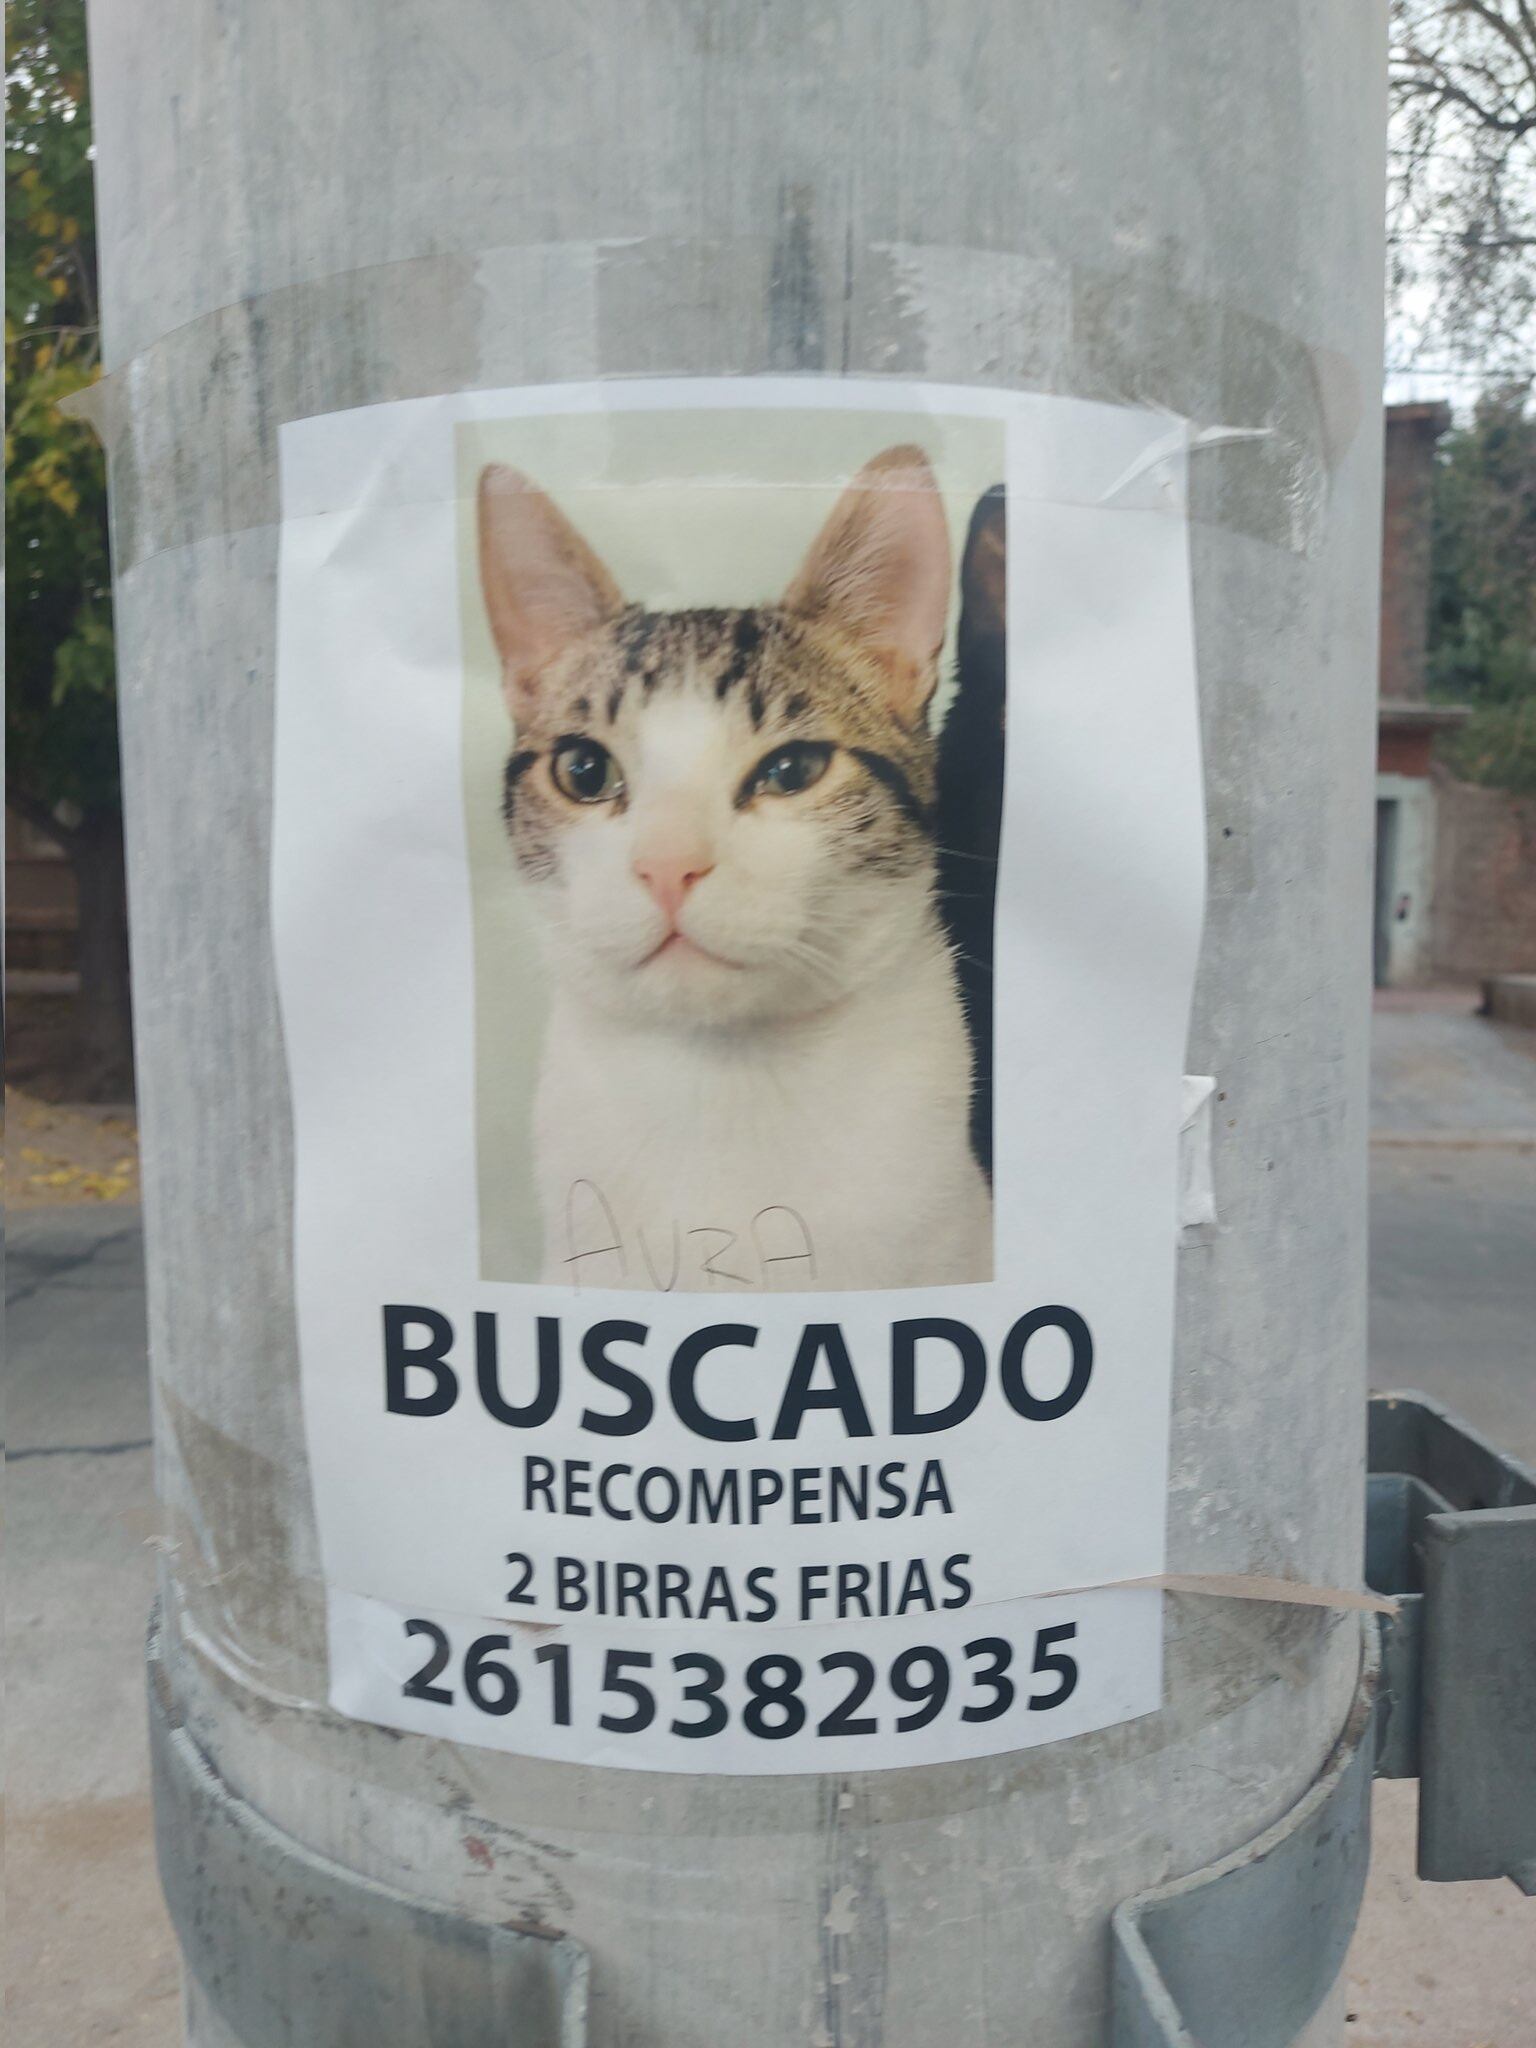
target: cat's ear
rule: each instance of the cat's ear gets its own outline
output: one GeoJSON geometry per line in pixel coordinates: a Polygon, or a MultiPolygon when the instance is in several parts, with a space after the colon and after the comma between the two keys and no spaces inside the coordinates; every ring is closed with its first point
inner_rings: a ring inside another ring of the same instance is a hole
{"type": "Polygon", "coordinates": [[[947,523],[931,467],[919,447],[908,445],[888,449],[865,465],[844,491],[783,599],[785,609],[836,625],[877,656],[888,674],[892,706],[906,722],[916,722],[926,707],[938,680],[938,658],[945,634],[950,594],[950,550],[947,523]]]}
{"type": "Polygon", "coordinates": [[[538,672],[567,645],[623,608],[623,597],[604,565],[551,500],[521,473],[504,465],[489,465],[480,473],[477,508],[480,579],[491,631],[502,664],[504,693],[514,720],[526,717],[534,696],[538,672]]]}

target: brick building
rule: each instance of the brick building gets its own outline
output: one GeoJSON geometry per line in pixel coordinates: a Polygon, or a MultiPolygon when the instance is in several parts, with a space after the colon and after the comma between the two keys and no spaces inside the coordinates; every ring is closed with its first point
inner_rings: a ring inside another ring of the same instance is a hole
{"type": "Polygon", "coordinates": [[[1386,424],[1376,823],[1376,884],[1373,961],[1377,984],[1477,980],[1496,973],[1536,970],[1536,802],[1456,780],[1432,758],[1435,739],[1468,715],[1464,708],[1428,702],[1427,673],[1433,480],[1436,444],[1450,423],[1450,408],[1437,401],[1387,407],[1386,424]]]}
{"type": "Polygon", "coordinates": [[[1436,444],[1451,422],[1449,406],[1438,402],[1390,406],[1386,410],[1376,812],[1376,889],[1373,946],[1374,979],[1379,986],[1427,980],[1431,966],[1438,791],[1430,774],[1436,733],[1466,716],[1465,711],[1427,703],[1427,671],[1433,478],[1436,444]]]}
{"type": "Polygon", "coordinates": [[[7,806],[5,817],[5,916],[6,968],[12,974],[72,972],[75,965],[77,909],[74,874],[56,841],[35,829],[7,806]]]}

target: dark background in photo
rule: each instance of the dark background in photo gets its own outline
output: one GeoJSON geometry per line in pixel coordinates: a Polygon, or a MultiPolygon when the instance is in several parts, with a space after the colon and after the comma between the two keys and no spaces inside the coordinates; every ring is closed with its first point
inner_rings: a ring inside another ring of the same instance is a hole
{"type": "Polygon", "coordinates": [[[941,910],[955,956],[957,979],[970,1040],[973,1070],[970,1133],[974,1154],[990,1181],[993,1153],[994,932],[998,857],[1003,807],[1006,694],[1006,505],[1004,485],[997,484],[982,497],[972,515],[961,565],[955,692],[939,739],[936,819],[941,910]]]}

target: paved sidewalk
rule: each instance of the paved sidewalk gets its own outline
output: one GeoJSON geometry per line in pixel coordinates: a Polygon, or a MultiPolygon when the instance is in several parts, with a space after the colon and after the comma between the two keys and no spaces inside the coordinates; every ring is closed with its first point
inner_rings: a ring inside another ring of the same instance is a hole
{"type": "Polygon", "coordinates": [[[1414,1872],[1418,1784],[1407,1780],[1379,1782],[1374,1791],[1372,1861],[1365,1902],[1348,1966],[1347,2048],[1536,2048],[1536,1903],[1506,1880],[1448,1885],[1422,1883],[1414,1872]]]}
{"type": "Polygon", "coordinates": [[[7,1397],[5,1617],[8,1826],[5,1857],[5,2038],[9,2048],[172,2048],[181,2041],[177,1955],[153,1868],[141,1648],[152,1588],[154,1519],[139,1217],[133,1204],[13,1213],[6,1236],[10,1376],[7,1397]]]}
{"type": "Polygon", "coordinates": [[[1392,991],[1378,997],[1372,1027],[1371,1125],[1373,1142],[1379,1149],[1415,1143],[1536,1147],[1536,1032],[1492,1022],[1476,1014],[1476,991],[1392,991]]]}

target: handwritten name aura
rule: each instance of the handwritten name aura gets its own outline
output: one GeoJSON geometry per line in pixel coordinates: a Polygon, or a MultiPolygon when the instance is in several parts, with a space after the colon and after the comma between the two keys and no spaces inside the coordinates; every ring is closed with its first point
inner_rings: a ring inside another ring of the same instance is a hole
{"type": "Polygon", "coordinates": [[[798,1285],[815,1285],[818,1275],[817,1256],[808,1221],[794,1208],[775,1202],[756,1211],[745,1233],[716,1222],[685,1224],[674,1217],[661,1234],[667,1248],[660,1257],[652,1246],[652,1233],[643,1223],[624,1229],[609,1198],[595,1181],[581,1177],[568,1189],[565,1206],[565,1251],[562,1262],[572,1284],[621,1287],[635,1282],[642,1265],[651,1288],[670,1293],[683,1284],[698,1291],[791,1289],[798,1285]]]}

